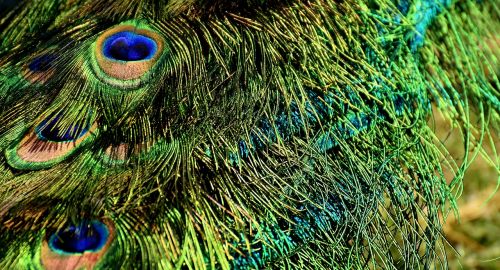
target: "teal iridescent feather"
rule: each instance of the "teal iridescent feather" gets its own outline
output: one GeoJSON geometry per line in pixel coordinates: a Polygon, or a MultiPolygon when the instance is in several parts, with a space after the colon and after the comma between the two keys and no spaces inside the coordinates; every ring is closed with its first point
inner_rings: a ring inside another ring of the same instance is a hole
{"type": "Polygon", "coordinates": [[[196,269],[343,269],[376,268],[392,269],[447,268],[441,224],[451,211],[456,211],[455,201],[469,162],[480,153],[500,173],[499,155],[495,147],[500,129],[499,54],[499,11],[496,1],[406,0],[376,0],[316,1],[285,0],[205,1],[201,0],[59,1],[0,1],[0,179],[0,269],[196,269]],[[453,157],[441,144],[429,120],[441,113],[463,134],[464,157],[453,157]]]}

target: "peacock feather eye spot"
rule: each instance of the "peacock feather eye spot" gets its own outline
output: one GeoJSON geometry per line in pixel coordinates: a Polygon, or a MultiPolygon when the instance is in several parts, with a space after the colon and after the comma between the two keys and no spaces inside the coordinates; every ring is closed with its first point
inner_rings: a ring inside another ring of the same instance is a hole
{"type": "Polygon", "coordinates": [[[109,231],[106,225],[99,221],[84,221],[77,225],[70,225],[62,230],[51,235],[48,242],[51,249],[56,252],[67,253],[97,252],[104,247],[107,242],[109,235],[109,231]]]}
{"type": "Polygon", "coordinates": [[[56,117],[50,116],[44,119],[35,129],[37,134],[40,139],[48,141],[57,142],[63,142],[72,141],[76,140],[85,135],[88,131],[90,127],[90,123],[87,123],[83,126],[77,124],[73,124],[69,126],[69,127],[62,131],[58,125],[61,115],[57,115],[56,117]]]}
{"type": "Polygon", "coordinates": [[[64,160],[76,152],[75,150],[91,141],[96,135],[97,129],[97,123],[94,118],[92,112],[88,112],[85,118],[77,119],[73,119],[70,115],[66,115],[62,112],[48,114],[40,118],[32,128],[24,134],[20,140],[8,148],[5,153],[7,161],[13,168],[24,170],[36,170],[48,168],[64,160]]]}
{"type": "Polygon", "coordinates": [[[164,39],[157,33],[146,26],[141,24],[137,25],[122,24],[111,28],[99,35],[92,47],[92,55],[90,64],[95,74],[100,79],[106,83],[124,88],[129,88],[136,87],[143,80],[147,79],[163,54],[164,44],[164,39]]]}
{"type": "Polygon", "coordinates": [[[41,245],[40,261],[44,268],[48,270],[69,269],[95,269],[105,255],[112,244],[115,236],[115,230],[113,222],[107,219],[101,220],[93,220],[83,219],[76,223],[72,223],[61,229],[51,234],[47,234],[41,245]]]}
{"type": "Polygon", "coordinates": [[[35,57],[29,62],[25,64],[22,70],[22,76],[28,81],[35,84],[40,83],[44,83],[48,81],[55,73],[54,67],[54,63],[58,57],[55,54],[47,53],[45,54],[41,54],[35,57]]]}
{"type": "Polygon", "coordinates": [[[52,68],[54,60],[56,59],[55,55],[49,54],[47,55],[42,55],[37,57],[30,62],[28,66],[29,70],[33,72],[44,72],[48,71],[52,68]]]}
{"type": "Polygon", "coordinates": [[[103,53],[107,58],[124,61],[134,61],[149,60],[155,55],[158,48],[156,42],[152,39],[146,36],[142,35],[133,32],[127,31],[123,31],[115,34],[106,39],[103,45],[103,53]]]}

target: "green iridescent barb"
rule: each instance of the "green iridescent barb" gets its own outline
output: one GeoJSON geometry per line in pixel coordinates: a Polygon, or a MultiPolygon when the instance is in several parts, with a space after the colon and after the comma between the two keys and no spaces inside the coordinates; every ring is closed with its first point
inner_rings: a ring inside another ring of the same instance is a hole
{"type": "Polygon", "coordinates": [[[408,269],[447,268],[442,225],[447,215],[457,210],[455,202],[466,170],[476,155],[481,155],[500,173],[500,157],[495,146],[500,130],[500,15],[498,1],[406,0],[282,1],[278,0],[214,1],[192,0],[67,1],[32,0],[16,1],[4,0],[0,2],[0,208],[0,269],[356,269],[363,268],[408,269]],[[438,139],[431,119],[442,114],[462,135],[465,156],[452,156],[438,139]]]}

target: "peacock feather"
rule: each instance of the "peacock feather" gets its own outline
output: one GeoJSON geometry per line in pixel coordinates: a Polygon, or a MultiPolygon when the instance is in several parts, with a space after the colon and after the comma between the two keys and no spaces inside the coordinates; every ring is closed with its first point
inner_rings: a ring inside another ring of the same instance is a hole
{"type": "Polygon", "coordinates": [[[500,10],[497,0],[238,0],[138,0],[116,1],[94,0],[2,0],[0,6],[0,269],[355,269],[366,268],[403,269],[447,268],[442,225],[447,215],[457,211],[455,200],[460,193],[464,174],[475,156],[481,155],[500,173],[500,155],[495,147],[500,129],[500,10]],[[452,156],[437,137],[433,118],[443,115],[462,136],[465,156],[452,156]]]}

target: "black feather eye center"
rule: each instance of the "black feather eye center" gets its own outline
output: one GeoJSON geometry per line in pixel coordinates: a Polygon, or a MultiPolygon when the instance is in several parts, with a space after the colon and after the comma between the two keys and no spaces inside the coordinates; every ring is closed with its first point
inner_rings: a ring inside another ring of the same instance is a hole
{"type": "Polygon", "coordinates": [[[104,223],[97,221],[86,222],[82,222],[77,225],[71,225],[62,230],[51,235],[49,241],[49,245],[52,250],[68,253],[79,253],[97,251],[105,246],[109,233],[108,229],[104,223]]]}
{"type": "Polygon", "coordinates": [[[106,39],[103,45],[103,54],[108,58],[116,60],[127,61],[135,61],[148,60],[154,57],[158,49],[156,42],[152,38],[129,31],[123,31],[112,35],[106,39]]]}
{"type": "Polygon", "coordinates": [[[52,67],[53,63],[56,58],[54,55],[49,54],[47,55],[43,55],[35,58],[28,66],[29,70],[33,72],[43,72],[47,71],[52,67]]]}

